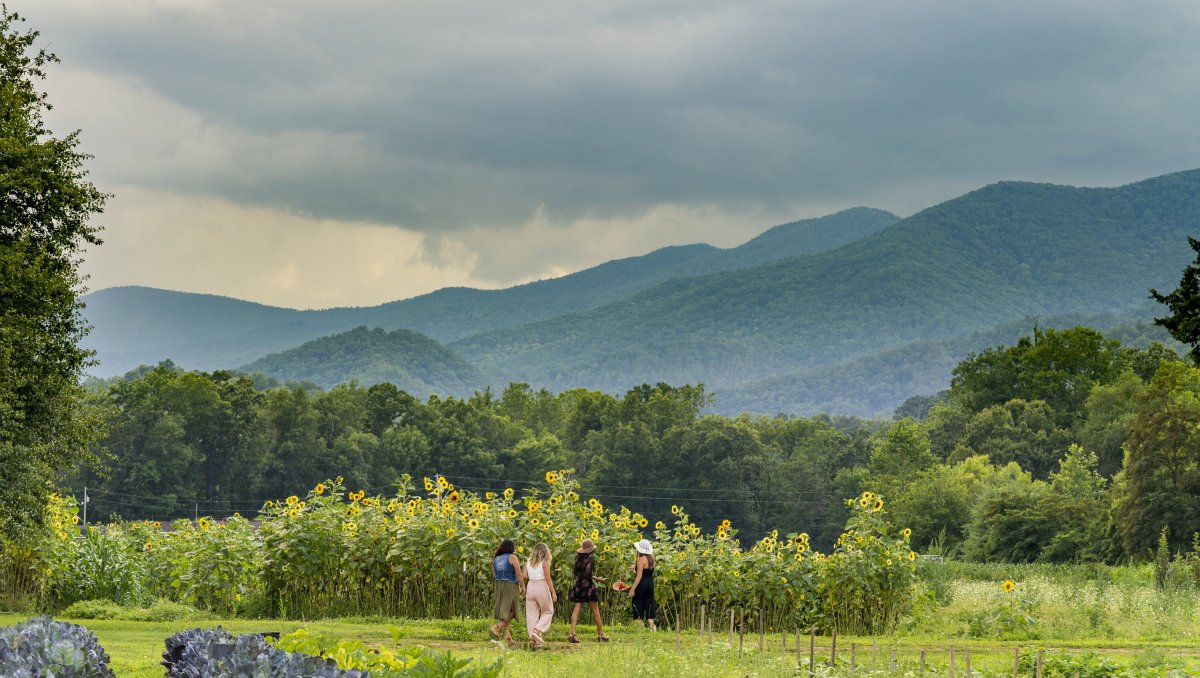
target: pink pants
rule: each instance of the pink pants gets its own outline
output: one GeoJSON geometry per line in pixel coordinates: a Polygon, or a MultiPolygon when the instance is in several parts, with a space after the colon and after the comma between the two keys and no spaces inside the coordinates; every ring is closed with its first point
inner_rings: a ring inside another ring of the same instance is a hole
{"type": "Polygon", "coordinates": [[[526,591],[526,622],[528,634],[532,637],[535,631],[545,633],[550,627],[554,613],[554,606],[549,588],[544,580],[529,580],[526,591]]]}

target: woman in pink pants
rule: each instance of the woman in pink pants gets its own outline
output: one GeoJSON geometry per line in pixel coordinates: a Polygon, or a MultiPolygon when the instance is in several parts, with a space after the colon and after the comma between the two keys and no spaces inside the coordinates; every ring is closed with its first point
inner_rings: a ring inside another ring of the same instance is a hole
{"type": "Polygon", "coordinates": [[[547,544],[539,542],[533,548],[525,566],[528,583],[526,589],[526,619],[528,634],[532,642],[540,648],[546,645],[543,635],[550,627],[554,612],[554,605],[557,601],[557,595],[551,575],[551,557],[547,544]]]}

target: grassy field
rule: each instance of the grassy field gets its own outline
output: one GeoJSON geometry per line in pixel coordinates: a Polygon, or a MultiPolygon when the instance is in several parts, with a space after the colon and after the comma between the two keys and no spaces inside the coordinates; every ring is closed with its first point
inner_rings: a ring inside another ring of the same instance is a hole
{"type": "MultiPolygon", "coordinates": [[[[488,620],[436,621],[355,619],[305,622],[265,620],[146,622],[102,620],[76,620],[93,631],[112,658],[112,667],[118,676],[136,678],[162,677],[160,662],[164,638],[184,628],[222,626],[235,632],[291,631],[302,627],[338,639],[357,639],[379,646],[393,643],[385,624],[401,625],[407,633],[403,643],[427,647],[490,661],[505,657],[505,675],[538,677],[583,674],[609,676],[792,676],[807,675],[809,636],[802,636],[800,665],[796,654],[795,635],[789,632],[785,647],[781,633],[766,634],[761,653],[757,632],[730,641],[728,627],[715,631],[710,645],[708,637],[694,631],[681,634],[678,648],[674,632],[663,630],[653,634],[641,628],[620,625],[608,630],[612,643],[596,643],[591,627],[580,627],[582,645],[566,644],[566,624],[557,623],[549,635],[551,650],[534,652],[519,644],[508,647],[486,640],[488,620]]],[[[831,638],[816,638],[817,675],[849,675],[852,653],[857,676],[890,675],[894,652],[897,675],[920,675],[920,657],[924,651],[927,675],[948,675],[950,645],[955,649],[956,675],[964,675],[968,653],[974,675],[1012,676],[1014,648],[1093,652],[1118,658],[1122,664],[1144,668],[1170,666],[1176,672],[1200,670],[1200,649],[1188,640],[1158,641],[1108,640],[1015,642],[911,636],[874,639],[876,651],[872,654],[872,638],[837,638],[838,668],[828,668],[831,638]]],[[[3,614],[0,625],[9,625],[23,617],[3,614]]]]}

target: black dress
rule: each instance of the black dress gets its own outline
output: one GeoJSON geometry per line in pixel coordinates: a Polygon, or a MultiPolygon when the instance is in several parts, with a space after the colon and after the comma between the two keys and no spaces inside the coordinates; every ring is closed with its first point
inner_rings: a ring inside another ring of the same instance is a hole
{"type": "Polygon", "coordinates": [[[642,577],[634,591],[632,600],[633,608],[633,616],[635,620],[655,620],[657,607],[654,595],[654,567],[647,567],[642,569],[642,577]]]}
{"type": "Polygon", "coordinates": [[[585,554],[577,553],[573,571],[575,578],[575,582],[569,592],[569,601],[581,603],[598,601],[598,591],[593,580],[594,560],[591,553],[585,554]]]}

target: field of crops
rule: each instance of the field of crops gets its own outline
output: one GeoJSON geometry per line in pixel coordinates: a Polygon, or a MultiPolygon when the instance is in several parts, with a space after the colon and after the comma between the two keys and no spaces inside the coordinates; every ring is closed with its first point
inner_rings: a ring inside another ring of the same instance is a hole
{"type": "Polygon", "coordinates": [[[10,610],[47,611],[89,627],[109,652],[118,675],[163,675],[157,663],[165,638],[183,629],[223,626],[236,632],[307,630],[324,637],[327,645],[345,641],[452,652],[485,667],[500,659],[510,675],[557,675],[580,670],[602,675],[805,675],[842,675],[919,675],[971,670],[973,675],[1035,675],[1040,651],[1045,675],[1161,675],[1200,668],[1193,645],[1200,636],[1200,596],[1193,573],[1185,567],[1123,566],[990,565],[924,561],[908,548],[906,530],[887,524],[885,500],[869,493],[853,499],[853,518],[830,554],[815,553],[806,535],[770,533],[749,539],[728,522],[706,534],[690,521],[685,507],[674,507],[672,524],[651,524],[638,513],[584,498],[570,471],[547,472],[545,487],[518,497],[511,489],[477,496],[438,477],[423,479],[388,496],[367,496],[333,479],[317,484],[305,495],[268,502],[254,519],[181,521],[169,526],[145,522],[105,525],[78,537],[72,500],[54,497],[47,529],[32,544],[5,544],[2,563],[5,606],[10,610]],[[634,541],[645,536],[656,544],[661,633],[653,634],[629,625],[628,600],[606,589],[601,608],[615,643],[565,644],[567,604],[563,595],[546,654],[498,646],[487,640],[491,603],[490,557],[500,538],[515,538],[522,556],[539,540],[551,546],[560,591],[569,584],[574,549],[583,537],[597,541],[598,574],[614,580],[628,575],[634,541]]]}

